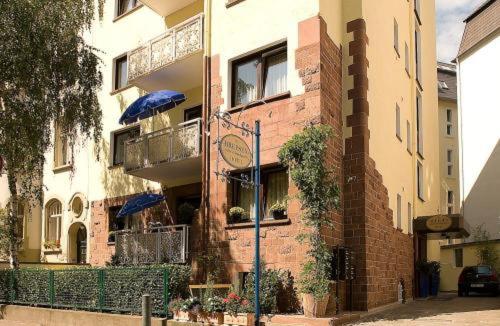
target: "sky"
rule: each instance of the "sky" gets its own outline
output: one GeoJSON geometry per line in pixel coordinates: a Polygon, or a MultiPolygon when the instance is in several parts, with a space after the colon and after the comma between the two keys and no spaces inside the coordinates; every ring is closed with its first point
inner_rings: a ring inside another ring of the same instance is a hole
{"type": "Polygon", "coordinates": [[[472,13],[475,8],[476,8],[486,0],[436,0],[437,46],[437,57],[439,61],[449,62],[455,58],[458,52],[458,48],[460,43],[464,26],[463,20],[472,13]]]}

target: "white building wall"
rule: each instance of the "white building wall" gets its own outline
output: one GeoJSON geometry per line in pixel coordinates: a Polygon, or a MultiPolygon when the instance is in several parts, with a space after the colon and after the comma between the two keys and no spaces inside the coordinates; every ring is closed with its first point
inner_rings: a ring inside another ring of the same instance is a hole
{"type": "Polygon", "coordinates": [[[472,227],[483,223],[493,238],[500,238],[500,59],[500,33],[495,37],[483,42],[479,47],[459,58],[458,72],[459,84],[459,105],[461,117],[461,186],[462,208],[465,218],[472,227]]]}

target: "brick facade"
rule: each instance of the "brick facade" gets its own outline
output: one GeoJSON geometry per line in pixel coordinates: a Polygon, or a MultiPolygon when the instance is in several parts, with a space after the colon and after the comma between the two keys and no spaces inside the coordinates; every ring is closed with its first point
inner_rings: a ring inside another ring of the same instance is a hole
{"type": "Polygon", "coordinates": [[[407,296],[412,297],[413,263],[413,237],[405,234],[393,227],[393,213],[389,206],[388,192],[383,183],[382,176],[377,170],[374,162],[369,155],[369,139],[368,118],[369,114],[368,91],[369,84],[367,74],[369,63],[366,57],[366,48],[369,42],[366,32],[366,25],[364,20],[358,19],[347,24],[347,33],[353,33],[354,38],[349,45],[349,54],[353,59],[353,64],[348,67],[349,75],[353,77],[354,87],[348,91],[348,98],[353,102],[353,114],[347,117],[347,126],[352,128],[352,136],[345,141],[344,173],[345,243],[355,251],[357,277],[354,283],[353,292],[354,310],[365,310],[389,303],[397,301],[399,279],[404,278],[407,296]]]}

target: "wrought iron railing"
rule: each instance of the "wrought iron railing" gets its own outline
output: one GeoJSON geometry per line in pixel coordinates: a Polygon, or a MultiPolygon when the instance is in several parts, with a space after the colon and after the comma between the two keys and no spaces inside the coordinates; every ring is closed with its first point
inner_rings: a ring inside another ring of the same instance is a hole
{"type": "Polygon", "coordinates": [[[200,14],[170,29],[163,34],[151,40],[128,53],[128,78],[130,82],[141,76],[171,64],[203,49],[203,14],[200,14]]]}
{"type": "Polygon", "coordinates": [[[197,118],[180,124],[173,128],[171,127],[152,132],[130,140],[125,143],[124,167],[126,171],[131,171],[154,166],[159,164],[171,162],[199,156],[201,151],[201,119],[197,118]]]}
{"type": "Polygon", "coordinates": [[[186,263],[189,251],[189,232],[190,226],[186,225],[169,226],[155,227],[136,231],[130,230],[120,231],[115,234],[115,254],[119,262],[128,265],[137,265],[167,263],[186,263]]]}

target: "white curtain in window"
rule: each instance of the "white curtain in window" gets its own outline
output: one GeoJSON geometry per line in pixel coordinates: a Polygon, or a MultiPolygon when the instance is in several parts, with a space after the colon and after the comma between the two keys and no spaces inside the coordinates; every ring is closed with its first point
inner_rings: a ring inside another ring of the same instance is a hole
{"type": "Polygon", "coordinates": [[[256,100],[257,96],[257,67],[260,61],[256,60],[251,61],[238,65],[236,71],[236,85],[234,85],[236,92],[235,105],[246,104],[256,100]]]}
{"type": "Polygon", "coordinates": [[[252,219],[252,221],[255,217],[255,210],[254,191],[254,187],[246,188],[240,186],[239,199],[239,206],[244,209],[248,217],[252,219]]]}
{"type": "Polygon", "coordinates": [[[266,97],[275,95],[283,93],[287,90],[287,54],[286,52],[267,58],[267,67],[265,85],[264,96],[266,97]]]}
{"type": "Polygon", "coordinates": [[[278,171],[280,172],[270,173],[268,177],[267,191],[265,201],[266,199],[266,211],[269,215],[269,210],[271,206],[277,203],[284,203],[286,197],[288,192],[288,176],[286,171],[278,171]]]}

